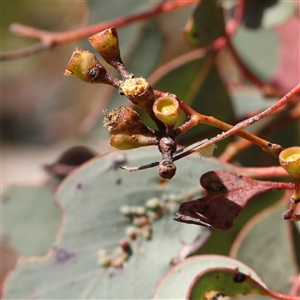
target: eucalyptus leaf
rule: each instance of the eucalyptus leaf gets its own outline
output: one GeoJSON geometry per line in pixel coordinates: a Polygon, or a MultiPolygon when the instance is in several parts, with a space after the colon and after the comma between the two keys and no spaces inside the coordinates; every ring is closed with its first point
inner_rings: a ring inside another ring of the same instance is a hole
{"type": "Polygon", "coordinates": [[[205,173],[201,176],[200,183],[206,191],[206,195],[198,199],[187,201],[181,204],[177,213],[176,221],[226,230],[230,229],[233,225],[234,220],[240,212],[255,195],[276,189],[293,189],[293,185],[288,183],[268,181],[259,181],[246,176],[243,176],[234,172],[220,170],[205,173]]]}
{"type": "Polygon", "coordinates": [[[200,159],[197,155],[176,162],[178,173],[171,181],[162,180],[155,169],[129,173],[116,167],[121,164],[139,165],[158,160],[159,154],[156,147],[124,152],[116,152],[92,159],[72,173],[61,183],[57,195],[57,200],[63,211],[63,221],[55,242],[47,257],[32,259],[21,258],[8,279],[4,291],[4,299],[17,299],[34,297],[41,299],[73,299],[77,298],[92,299],[145,299],[151,297],[155,285],[159,279],[170,267],[170,263],[177,260],[181,255],[182,249],[193,244],[200,238],[206,239],[210,231],[194,226],[173,222],[174,213],[178,205],[177,201],[187,200],[195,195],[199,195],[198,181],[201,174],[209,170],[224,168],[215,160],[200,159]],[[155,221],[150,223],[152,234],[151,240],[139,235],[135,240],[130,240],[126,233],[133,224],[120,211],[124,206],[145,208],[149,200],[154,198],[164,202],[167,208],[155,221]],[[129,239],[131,254],[121,267],[103,267],[99,261],[99,255],[105,251],[109,254],[114,253],[124,239],[129,239]]]}
{"type": "Polygon", "coordinates": [[[237,269],[221,268],[212,268],[204,271],[197,275],[193,281],[190,287],[187,295],[187,299],[201,299],[206,300],[209,294],[210,299],[218,295],[227,296],[234,296],[247,295],[251,294],[253,298],[253,295],[268,295],[268,290],[267,290],[257,282],[251,278],[252,277],[241,272],[237,269]]]}
{"type": "Polygon", "coordinates": [[[280,201],[258,214],[246,224],[234,242],[232,250],[232,255],[236,258],[242,261],[254,269],[255,269],[270,289],[278,292],[285,293],[289,292],[290,286],[288,281],[290,277],[298,274],[298,270],[295,253],[300,249],[294,249],[292,243],[292,235],[290,225],[287,221],[279,220],[280,216],[287,208],[285,201],[280,201]]]}
{"type": "Polygon", "coordinates": [[[181,263],[175,266],[169,271],[165,275],[160,281],[155,290],[155,295],[154,299],[186,299],[186,295],[188,291],[190,285],[196,276],[201,272],[211,268],[222,268],[237,269],[241,272],[246,274],[250,276],[257,281],[263,286],[265,285],[254,271],[240,261],[225,256],[217,255],[199,255],[188,258],[181,263]]]}
{"type": "Polygon", "coordinates": [[[223,10],[220,4],[215,0],[204,0],[199,3],[194,12],[193,16],[189,19],[184,32],[184,36],[189,44],[194,46],[201,47],[207,46],[213,43],[215,39],[225,35],[225,24],[223,10]]]}
{"type": "Polygon", "coordinates": [[[279,25],[285,22],[289,18],[296,13],[297,9],[296,7],[296,3],[292,1],[278,0],[270,0],[266,1],[254,0],[247,4],[245,18],[245,22],[246,26],[250,28],[265,27],[274,27],[279,25]]]}
{"type": "Polygon", "coordinates": [[[267,82],[271,80],[276,68],[277,63],[278,41],[276,34],[273,30],[265,28],[261,28],[256,30],[252,30],[247,28],[243,26],[240,26],[239,29],[233,38],[233,43],[236,50],[246,66],[260,78],[267,82]],[[265,59],[257,59],[262,57],[265,59]]]}
{"type": "Polygon", "coordinates": [[[55,236],[59,228],[61,220],[61,210],[54,204],[52,192],[44,186],[13,186],[7,190],[3,196],[2,207],[2,227],[3,235],[7,241],[19,254],[27,256],[41,256],[47,253],[47,252],[55,241],[55,236]]]}

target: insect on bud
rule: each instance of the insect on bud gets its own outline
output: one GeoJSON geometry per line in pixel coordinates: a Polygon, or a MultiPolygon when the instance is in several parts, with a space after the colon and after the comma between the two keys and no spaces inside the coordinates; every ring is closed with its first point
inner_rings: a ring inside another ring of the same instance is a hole
{"type": "Polygon", "coordinates": [[[117,83],[115,79],[109,75],[104,67],[100,63],[94,54],[88,51],[77,48],[72,55],[70,60],[64,73],[65,76],[73,76],[78,78],[83,81],[90,83],[102,83],[112,85],[119,88],[119,83],[117,83]]]}
{"type": "Polygon", "coordinates": [[[287,148],[280,152],[279,159],[280,164],[289,174],[292,178],[296,180],[300,180],[300,146],[297,146],[293,147],[287,148]]]}
{"type": "Polygon", "coordinates": [[[156,117],[161,121],[167,126],[173,128],[178,118],[179,112],[179,106],[178,102],[175,98],[169,97],[160,97],[154,102],[153,107],[153,111],[156,117]]]}
{"type": "Polygon", "coordinates": [[[122,76],[125,79],[133,78],[133,74],[128,71],[123,63],[121,59],[119,45],[119,41],[117,31],[115,27],[112,27],[94,35],[89,38],[89,41],[95,50],[102,56],[105,61],[116,69],[122,76]]]}
{"type": "Polygon", "coordinates": [[[129,135],[136,134],[146,134],[150,136],[153,135],[154,137],[154,131],[149,128],[143,124],[142,120],[138,113],[131,108],[124,106],[120,106],[109,113],[104,111],[105,117],[103,123],[105,128],[107,129],[109,133],[113,135],[118,134],[125,134],[129,135]]]}
{"type": "Polygon", "coordinates": [[[111,143],[110,141],[111,146],[120,150],[128,150],[136,148],[145,146],[156,145],[158,144],[158,140],[156,137],[139,134],[130,135],[122,134],[116,134],[111,137],[111,143]]]}

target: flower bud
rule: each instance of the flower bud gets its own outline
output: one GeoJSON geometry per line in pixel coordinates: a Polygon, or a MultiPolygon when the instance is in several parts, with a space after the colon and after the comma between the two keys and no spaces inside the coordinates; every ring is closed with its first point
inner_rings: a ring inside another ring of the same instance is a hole
{"type": "Polygon", "coordinates": [[[71,58],[64,73],[65,76],[74,76],[86,82],[93,83],[102,83],[107,84],[114,85],[113,81],[114,79],[109,75],[104,67],[103,67],[95,56],[95,55],[88,51],[77,48],[73,53],[71,58]]]}
{"type": "Polygon", "coordinates": [[[148,217],[146,216],[135,216],[133,219],[133,225],[139,227],[143,227],[143,226],[148,224],[149,222],[148,217]]]}
{"type": "Polygon", "coordinates": [[[300,180],[300,146],[296,146],[294,147],[287,148],[280,152],[279,157],[279,161],[281,166],[289,173],[292,178],[296,180],[300,180]]]}
{"type": "Polygon", "coordinates": [[[116,134],[111,137],[111,143],[110,141],[111,146],[112,146],[120,150],[128,150],[140,147],[153,145],[157,145],[158,141],[156,137],[143,135],[141,134],[128,135],[124,134],[116,134]]]}
{"type": "Polygon", "coordinates": [[[111,263],[111,258],[107,253],[105,250],[100,250],[98,253],[98,262],[100,265],[104,267],[108,267],[111,263]]]}
{"type": "Polygon", "coordinates": [[[154,101],[153,89],[145,79],[141,77],[142,78],[135,78],[129,79],[124,81],[120,87],[120,92],[125,95],[128,99],[143,110],[147,112],[149,116],[154,116],[154,114],[152,108],[154,101]]]}
{"type": "Polygon", "coordinates": [[[147,199],[146,206],[147,209],[155,211],[160,209],[162,206],[162,205],[161,201],[157,198],[152,198],[148,200],[147,199]]]}
{"type": "Polygon", "coordinates": [[[137,235],[138,235],[138,231],[137,227],[133,226],[128,226],[126,229],[126,235],[132,240],[136,239],[137,235]]]}
{"type": "Polygon", "coordinates": [[[121,106],[108,113],[104,111],[105,117],[103,123],[105,128],[107,129],[109,133],[113,135],[118,134],[125,134],[129,135],[136,134],[145,134],[154,136],[154,132],[149,128],[143,124],[142,120],[138,113],[131,108],[125,106],[121,106]]]}
{"type": "Polygon", "coordinates": [[[94,48],[103,58],[106,62],[118,70],[118,71],[122,76],[125,79],[133,78],[133,74],[128,71],[123,63],[121,59],[119,45],[118,35],[115,27],[112,27],[94,35],[89,38],[89,41],[94,48]]]}
{"type": "Polygon", "coordinates": [[[130,243],[127,239],[121,239],[119,242],[119,246],[126,252],[129,254],[133,253],[132,252],[131,248],[130,243]]]}
{"type": "Polygon", "coordinates": [[[120,208],[120,212],[125,216],[129,218],[131,218],[133,215],[133,213],[131,209],[128,205],[125,205],[120,208]]]}
{"type": "Polygon", "coordinates": [[[120,268],[123,267],[124,263],[129,259],[129,255],[123,248],[119,246],[112,255],[111,263],[111,267],[112,266],[116,268],[120,268]]]}
{"type": "Polygon", "coordinates": [[[170,127],[174,127],[179,115],[179,106],[178,102],[175,98],[169,97],[160,97],[154,102],[153,107],[153,111],[156,117],[166,125],[170,127]]]}
{"type": "Polygon", "coordinates": [[[169,179],[173,178],[176,172],[176,167],[173,161],[167,159],[163,159],[159,164],[158,169],[158,173],[161,177],[165,179],[169,179]]]}
{"type": "Polygon", "coordinates": [[[150,240],[152,236],[152,229],[150,225],[146,225],[142,227],[141,230],[141,234],[145,239],[150,240]]]}

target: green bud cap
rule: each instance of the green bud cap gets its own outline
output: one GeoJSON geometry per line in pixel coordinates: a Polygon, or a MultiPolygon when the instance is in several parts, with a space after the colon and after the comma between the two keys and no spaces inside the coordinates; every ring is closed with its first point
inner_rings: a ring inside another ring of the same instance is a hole
{"type": "Polygon", "coordinates": [[[300,146],[296,146],[294,147],[287,148],[280,152],[279,157],[279,161],[281,166],[289,173],[292,178],[293,179],[298,180],[296,181],[300,180],[300,146]]]}
{"type": "Polygon", "coordinates": [[[118,35],[116,29],[117,28],[112,27],[94,35],[89,38],[89,41],[95,50],[102,56],[105,61],[109,64],[114,61],[121,61],[120,54],[118,35]]]}
{"type": "Polygon", "coordinates": [[[115,68],[121,75],[124,80],[132,78],[135,76],[127,70],[121,58],[119,46],[119,41],[117,31],[115,27],[112,27],[94,35],[89,38],[89,41],[94,48],[103,58],[107,63],[115,68]]]}
{"type": "Polygon", "coordinates": [[[71,58],[64,73],[65,76],[74,76],[78,78],[83,81],[90,83],[100,83],[111,84],[110,77],[107,73],[106,69],[102,66],[98,60],[95,55],[88,51],[77,48],[73,53],[71,58]]]}

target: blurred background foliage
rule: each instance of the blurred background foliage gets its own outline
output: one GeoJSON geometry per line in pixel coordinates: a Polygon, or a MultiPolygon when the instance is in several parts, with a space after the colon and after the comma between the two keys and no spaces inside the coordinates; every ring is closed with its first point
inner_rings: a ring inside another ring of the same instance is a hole
{"type": "MultiPolygon", "coordinates": [[[[81,84],[75,79],[66,78],[63,73],[75,47],[79,47],[92,50],[87,39],[62,46],[50,51],[46,51],[20,59],[1,63],[2,101],[2,111],[1,120],[4,157],[5,182],[13,183],[13,177],[18,180],[24,178],[38,180],[42,174],[39,170],[39,164],[54,160],[60,152],[75,144],[82,143],[92,145],[97,151],[102,153],[112,149],[107,141],[108,135],[102,128],[102,121],[97,121],[102,115],[102,110],[109,106],[114,107],[125,103],[125,99],[121,97],[108,86],[81,84]],[[25,168],[27,176],[18,174],[25,168]],[[16,167],[17,172],[12,172],[12,167],[16,167]],[[109,102],[111,97],[115,99],[113,103],[109,102]],[[98,124],[95,129],[94,123],[98,124]]],[[[143,11],[158,4],[151,1],[139,3],[132,1],[124,3],[112,4],[106,1],[94,2],[51,2],[43,1],[36,3],[17,1],[6,1],[1,4],[3,17],[1,21],[2,41],[2,52],[18,49],[33,44],[37,40],[21,37],[17,37],[9,32],[9,27],[13,22],[17,22],[47,30],[62,31],[81,27],[106,20],[143,11]]],[[[193,8],[189,7],[149,22],[139,22],[120,29],[119,34],[121,51],[128,68],[140,76],[147,77],[160,63],[190,49],[182,40],[180,32],[193,8]]],[[[115,74],[108,66],[109,71],[115,74]]]]}
{"type": "MultiPolygon", "coordinates": [[[[22,163],[29,179],[29,160],[31,166],[33,179],[37,179],[41,175],[36,164],[37,157],[46,160],[53,160],[56,152],[69,146],[82,140],[97,148],[102,153],[111,149],[107,142],[108,135],[102,128],[102,109],[124,104],[125,100],[109,87],[97,85],[81,84],[74,79],[66,78],[62,74],[74,48],[80,47],[94,51],[86,39],[27,57],[1,64],[2,100],[2,110],[1,121],[3,142],[8,148],[4,148],[4,153],[10,163],[4,167],[9,177],[13,176],[20,179],[19,172],[12,172],[10,167],[15,160],[17,165],[22,163]],[[31,159],[30,155],[36,149],[38,150],[31,159]],[[20,158],[26,154],[28,159],[20,158]],[[17,151],[22,149],[23,155],[17,151]]],[[[292,41],[293,32],[299,31],[293,24],[295,5],[284,1],[264,1],[264,6],[258,1],[250,1],[245,18],[245,24],[240,27],[233,40],[235,46],[247,65],[261,78],[270,82],[274,81],[286,92],[297,82],[299,55],[299,46],[296,41],[292,41]],[[255,19],[256,25],[247,23],[255,19]],[[287,72],[281,71],[289,66],[287,72]],[[286,27],[285,33],[280,33],[286,27]]],[[[241,86],[241,76],[228,53],[222,51],[216,59],[217,71],[212,68],[207,75],[201,71],[201,66],[207,58],[192,61],[188,64],[180,63],[181,66],[166,74],[154,77],[155,87],[176,93],[200,112],[211,114],[227,122],[234,123],[250,111],[266,108],[273,101],[264,99],[250,86],[241,86]],[[198,84],[202,89],[191,88],[198,84]],[[235,84],[238,88],[232,89],[235,84]]],[[[135,2],[131,1],[116,5],[106,1],[65,3],[41,1],[37,3],[17,1],[4,1],[1,5],[2,12],[1,29],[2,33],[1,46],[4,52],[24,47],[37,41],[23,37],[17,37],[10,32],[9,26],[14,22],[52,31],[64,31],[144,11],[158,4],[152,1],[135,2]]],[[[120,45],[123,58],[128,68],[138,76],[147,77],[161,65],[193,49],[182,39],[182,31],[195,5],[153,18],[151,21],[138,22],[119,29],[120,45]]],[[[180,140],[186,144],[191,141],[214,135],[216,131],[204,126],[195,129],[180,140]]],[[[233,5],[224,1],[227,14],[231,14],[233,5]]],[[[222,141],[219,145],[219,154],[224,148],[222,141]]],[[[289,141],[284,140],[285,134],[281,143],[288,146],[289,141]]],[[[261,161],[269,160],[266,155],[261,161]]],[[[111,74],[116,73],[108,67],[111,74]]]]}
{"type": "MultiPolygon", "coordinates": [[[[73,51],[77,46],[94,52],[86,38],[84,39],[27,57],[1,63],[1,78],[2,180],[2,185],[12,199],[39,198],[39,193],[50,203],[54,196],[49,196],[45,190],[33,191],[24,187],[15,187],[8,189],[11,185],[29,183],[34,186],[47,185],[53,191],[58,181],[49,183],[49,176],[40,166],[53,162],[69,147],[80,144],[94,149],[95,153],[102,154],[113,150],[109,144],[108,135],[102,128],[102,110],[125,104],[126,100],[110,87],[83,83],[73,78],[64,78],[63,73],[73,51]]],[[[201,113],[211,115],[233,124],[268,107],[279,98],[264,98],[258,89],[245,80],[226,50],[219,53],[208,72],[203,71],[203,67],[210,57],[198,57],[185,63],[184,56],[194,50],[183,38],[182,32],[197,3],[191,6],[141,22],[134,23],[118,30],[122,56],[127,68],[138,76],[149,77],[155,88],[174,93],[201,113]]],[[[294,1],[266,1],[252,0],[248,5],[243,23],[233,38],[233,44],[247,66],[262,80],[273,85],[285,93],[299,82],[299,21],[296,16],[297,6],[294,1]]],[[[11,0],[1,2],[1,50],[5,52],[24,47],[36,42],[32,39],[14,36],[9,29],[11,23],[16,22],[51,31],[65,31],[145,11],[157,5],[157,1],[136,1],[112,2],[108,1],[52,2],[47,1],[29,2],[11,0]]],[[[226,232],[214,231],[212,237],[199,252],[207,253],[229,254],[232,244],[243,225],[253,216],[282,197],[282,192],[257,196],[241,214],[232,230],[226,232]]],[[[290,119],[286,111],[282,110],[250,128],[252,132],[262,133],[262,137],[285,147],[299,144],[299,119],[290,119]]],[[[236,157],[235,163],[245,166],[263,166],[278,165],[278,161],[255,146],[251,146],[236,157]]],[[[62,213],[52,207],[53,218],[49,231],[49,236],[43,247],[36,245],[36,250],[29,250],[38,255],[45,251],[54,240],[62,213]]],[[[186,144],[215,135],[219,132],[206,126],[201,126],[182,138],[181,143],[186,144]]],[[[227,18],[232,15],[235,2],[223,0],[227,18]]],[[[219,156],[233,137],[220,143],[215,154],[219,156]]],[[[34,209],[28,204],[23,221],[32,217],[34,209]]],[[[17,251],[9,248],[9,237],[4,247],[15,259],[17,251]]],[[[13,210],[5,212],[13,215],[12,220],[21,219],[13,210]]],[[[104,64],[110,73],[117,76],[114,70],[104,64]]],[[[36,214],[41,210],[33,205],[36,214]]],[[[8,265],[14,260],[7,259],[8,265]]]]}

